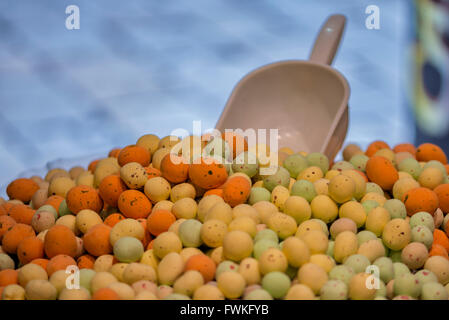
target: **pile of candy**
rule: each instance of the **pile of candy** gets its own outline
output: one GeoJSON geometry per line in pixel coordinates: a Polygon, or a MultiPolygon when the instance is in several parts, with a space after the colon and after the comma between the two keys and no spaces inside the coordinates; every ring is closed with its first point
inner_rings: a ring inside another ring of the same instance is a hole
{"type": "Polygon", "coordinates": [[[343,160],[333,163],[324,155],[282,148],[276,152],[278,164],[271,175],[262,175],[260,169],[274,166],[260,159],[271,150],[265,145],[248,146],[245,139],[235,134],[209,138],[191,136],[182,140],[170,136],[162,138],[150,134],[140,137],[136,144],[113,150],[104,158],[93,161],[87,168],[53,169],[43,178],[35,176],[13,180],[7,188],[8,201],[0,198],[0,295],[2,300],[21,299],[92,299],[96,300],[133,299],[145,300],[166,299],[334,299],[449,299],[449,186],[447,157],[437,145],[423,144],[416,148],[410,144],[401,144],[392,148],[382,141],[372,142],[365,152],[352,143],[343,150],[343,160]],[[202,158],[201,153],[212,141],[221,143],[223,157],[232,161],[228,165],[218,153],[202,158]],[[199,140],[199,148],[188,148],[174,154],[174,147],[199,140]]]}

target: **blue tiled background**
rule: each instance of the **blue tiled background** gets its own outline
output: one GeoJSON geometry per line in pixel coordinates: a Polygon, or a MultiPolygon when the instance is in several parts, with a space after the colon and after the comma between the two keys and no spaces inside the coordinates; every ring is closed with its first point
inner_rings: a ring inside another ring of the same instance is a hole
{"type": "Polygon", "coordinates": [[[163,136],[180,127],[189,129],[193,120],[203,120],[203,127],[213,127],[233,87],[239,79],[252,69],[277,60],[290,59],[306,59],[321,24],[330,13],[342,13],[348,17],[346,33],[334,66],[344,74],[351,85],[349,141],[359,142],[363,146],[375,139],[383,139],[392,144],[413,140],[413,130],[404,101],[404,89],[409,28],[408,0],[338,0],[135,0],[131,1],[115,0],[1,0],[0,5],[0,177],[1,194],[9,181],[21,175],[43,174],[45,167],[83,165],[114,147],[134,143],[143,133],[154,133],[163,136]],[[65,7],[72,4],[80,6],[81,30],[66,30],[65,25],[65,7]],[[373,3],[380,7],[381,30],[365,29],[365,7],[373,3]]]}

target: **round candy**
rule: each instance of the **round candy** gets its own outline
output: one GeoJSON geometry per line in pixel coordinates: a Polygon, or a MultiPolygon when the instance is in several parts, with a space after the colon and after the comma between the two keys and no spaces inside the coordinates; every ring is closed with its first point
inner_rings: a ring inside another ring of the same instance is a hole
{"type": "Polygon", "coordinates": [[[314,185],[310,181],[304,180],[299,180],[295,182],[291,188],[291,195],[300,196],[304,198],[310,203],[317,194],[314,185]]]}
{"type": "Polygon", "coordinates": [[[394,295],[408,295],[412,297],[416,298],[419,296],[421,287],[419,281],[413,274],[409,273],[407,273],[395,278],[394,285],[393,284],[394,290],[394,295]]]}
{"type": "Polygon", "coordinates": [[[329,279],[334,280],[339,280],[343,281],[346,285],[349,285],[350,280],[355,274],[354,270],[350,267],[346,265],[342,264],[344,265],[337,265],[333,267],[329,273],[329,279]]]}
{"type": "Polygon", "coordinates": [[[425,245],[427,249],[429,249],[430,251],[433,241],[433,233],[426,226],[422,225],[416,225],[411,231],[411,241],[414,242],[419,242],[425,245]]]}
{"type": "Polygon", "coordinates": [[[367,267],[371,264],[369,259],[362,255],[358,254],[355,254],[350,256],[345,259],[344,264],[345,265],[353,269],[355,273],[358,273],[365,272],[367,267]]]}
{"type": "Polygon", "coordinates": [[[449,296],[449,294],[443,285],[439,283],[435,282],[429,282],[431,283],[426,283],[422,286],[421,297],[422,300],[448,300],[449,296]]]}
{"type": "Polygon", "coordinates": [[[319,293],[321,289],[328,280],[328,276],[324,269],[321,267],[312,263],[306,263],[299,269],[297,278],[299,283],[308,286],[315,294],[319,293]]]}
{"type": "Polygon", "coordinates": [[[277,271],[267,273],[262,280],[262,285],[263,289],[267,291],[273,298],[281,298],[285,296],[290,288],[291,282],[288,276],[284,273],[277,271]]]}
{"type": "Polygon", "coordinates": [[[113,247],[114,256],[120,261],[127,263],[138,261],[142,257],[144,250],[142,243],[137,239],[133,237],[122,237],[116,241],[113,247]]]}
{"type": "Polygon", "coordinates": [[[393,219],[386,224],[383,230],[382,237],[384,244],[389,248],[393,250],[400,250],[404,248],[410,241],[411,237],[411,231],[410,226],[408,222],[402,219],[393,219]]]}
{"type": "Polygon", "coordinates": [[[240,261],[245,258],[250,256],[253,250],[253,242],[251,237],[245,232],[236,230],[237,231],[231,231],[227,233],[224,237],[223,242],[223,252],[226,259],[230,259],[236,261],[240,261]]]}
{"type": "Polygon", "coordinates": [[[180,224],[178,232],[179,236],[184,246],[185,247],[199,247],[202,243],[201,235],[202,223],[195,219],[189,219],[183,222],[180,224]]]}
{"type": "Polygon", "coordinates": [[[323,300],[346,300],[347,298],[348,290],[347,286],[343,281],[339,280],[328,280],[330,281],[326,282],[320,290],[320,299],[323,300]]]}
{"type": "Polygon", "coordinates": [[[401,218],[404,219],[407,215],[407,213],[405,205],[400,200],[396,199],[389,199],[384,203],[383,207],[390,213],[391,219],[401,218]]]}

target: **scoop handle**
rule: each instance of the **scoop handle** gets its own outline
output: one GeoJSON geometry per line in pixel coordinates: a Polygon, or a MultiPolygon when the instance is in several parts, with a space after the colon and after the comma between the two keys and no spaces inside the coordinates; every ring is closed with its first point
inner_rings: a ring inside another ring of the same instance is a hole
{"type": "Polygon", "coordinates": [[[323,25],[317,38],[316,39],[309,58],[310,61],[316,62],[329,65],[331,64],[336,53],[337,52],[342,35],[345,28],[346,21],[346,17],[340,14],[336,14],[329,17],[323,25]]]}

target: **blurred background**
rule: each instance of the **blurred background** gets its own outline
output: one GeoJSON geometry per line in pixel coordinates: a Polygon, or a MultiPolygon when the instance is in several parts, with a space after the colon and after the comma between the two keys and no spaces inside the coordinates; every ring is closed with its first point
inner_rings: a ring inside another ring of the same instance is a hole
{"type": "Polygon", "coordinates": [[[262,65],[283,59],[307,59],[313,42],[323,21],[332,13],[343,13],[348,19],[345,36],[333,64],[347,79],[351,87],[350,108],[350,123],[347,142],[356,142],[365,148],[369,142],[380,138],[392,145],[403,142],[435,141],[447,149],[448,113],[448,18],[446,1],[374,0],[173,0],[169,1],[141,0],[128,1],[118,0],[1,0],[0,6],[0,195],[4,195],[6,186],[11,180],[20,176],[43,175],[49,168],[85,165],[114,148],[132,144],[144,133],[154,133],[162,137],[176,128],[192,129],[192,120],[202,120],[204,129],[213,128],[233,87],[246,73],[262,65]],[[80,30],[68,30],[65,25],[67,5],[77,5],[80,10],[80,30]],[[380,10],[380,29],[367,29],[365,8],[376,4],[380,10]]]}

